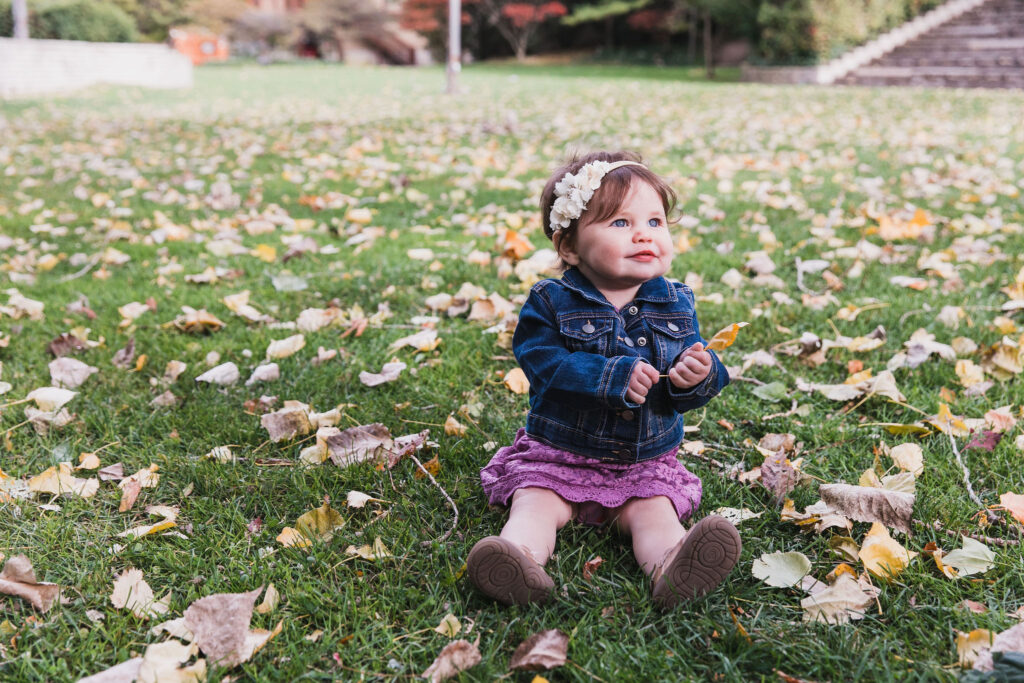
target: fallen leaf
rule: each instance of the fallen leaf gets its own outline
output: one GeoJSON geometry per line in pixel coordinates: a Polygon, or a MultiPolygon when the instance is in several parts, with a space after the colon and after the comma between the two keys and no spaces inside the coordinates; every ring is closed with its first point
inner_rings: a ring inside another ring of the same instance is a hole
{"type": "Polygon", "coordinates": [[[0,592],[26,600],[42,613],[49,611],[53,604],[60,596],[61,590],[59,585],[47,582],[38,582],[31,562],[25,555],[16,555],[7,560],[0,574],[0,592]]]}
{"type": "Polygon", "coordinates": [[[89,498],[95,495],[99,487],[99,480],[94,478],[88,479],[73,477],[71,463],[60,463],[29,479],[27,483],[29,492],[57,495],[65,493],[71,493],[85,498],[89,498]]]}
{"type": "Polygon", "coordinates": [[[993,643],[994,633],[986,629],[975,629],[967,633],[956,631],[956,647],[960,666],[965,669],[973,666],[980,652],[990,649],[993,643]]]}
{"type": "Polygon", "coordinates": [[[1010,513],[1013,518],[1024,525],[1024,495],[1008,492],[1000,495],[1000,507],[1010,513]]]}
{"type": "Polygon", "coordinates": [[[449,679],[479,663],[482,657],[476,644],[461,639],[452,642],[445,646],[433,662],[421,675],[434,683],[449,679]]]}
{"type": "Polygon", "coordinates": [[[349,545],[346,549],[346,554],[358,556],[364,559],[374,561],[380,559],[384,559],[393,557],[380,538],[376,537],[372,545],[366,544],[357,548],[353,545],[349,545]]]}
{"type": "Polygon", "coordinates": [[[277,340],[270,343],[266,351],[266,360],[275,360],[289,357],[305,347],[305,336],[302,334],[297,334],[281,340],[277,340]]]}
{"type": "Polygon", "coordinates": [[[148,645],[142,658],[138,674],[138,683],[200,683],[206,680],[206,660],[200,659],[188,666],[182,667],[180,665],[190,659],[196,652],[196,646],[192,644],[183,644],[176,641],[165,642],[148,645]]]}
{"type": "Polygon", "coordinates": [[[962,549],[954,550],[941,556],[943,563],[954,568],[959,576],[967,576],[988,571],[995,564],[995,553],[981,542],[967,536],[962,536],[962,549]]]}
{"type": "Polygon", "coordinates": [[[879,522],[887,526],[893,527],[909,533],[915,495],[873,487],[857,486],[842,484],[825,484],[820,487],[819,492],[823,500],[831,507],[842,514],[855,520],[865,522],[879,522]]]}
{"type": "Polygon", "coordinates": [[[363,508],[367,502],[387,502],[380,499],[374,498],[364,493],[355,490],[347,492],[346,503],[349,508],[363,508]]]}
{"type": "Polygon", "coordinates": [[[28,394],[26,398],[34,401],[39,409],[43,411],[53,412],[58,410],[78,395],[77,392],[55,387],[43,387],[34,390],[28,394]]]}
{"type": "Polygon", "coordinates": [[[866,608],[873,602],[874,598],[863,591],[858,581],[847,574],[841,574],[831,587],[813,594],[801,600],[800,604],[804,611],[804,621],[811,622],[816,621],[833,624],[844,624],[864,617],[866,608]]]}
{"type": "Polygon", "coordinates": [[[240,378],[240,373],[238,367],[232,362],[227,362],[216,366],[196,377],[194,381],[216,384],[225,386],[235,384],[240,378]]]}
{"type": "Polygon", "coordinates": [[[728,507],[720,507],[711,511],[709,514],[721,516],[734,525],[737,525],[742,522],[762,516],[765,512],[754,512],[746,508],[739,509],[728,507]]]}
{"type": "Polygon", "coordinates": [[[245,385],[250,386],[258,382],[277,381],[280,377],[280,370],[278,364],[274,363],[266,363],[258,366],[254,369],[250,377],[246,380],[245,385]]]}
{"type": "Polygon", "coordinates": [[[438,626],[434,629],[436,632],[449,638],[455,637],[460,631],[462,627],[460,621],[453,614],[449,613],[443,618],[438,626]]]}
{"type": "Polygon", "coordinates": [[[859,557],[868,571],[880,578],[887,579],[896,578],[918,553],[908,550],[891,537],[885,526],[879,522],[875,522],[866,536],[859,553],[859,557]]]}
{"type": "Polygon", "coordinates": [[[141,657],[135,657],[93,675],[79,679],[76,683],[132,683],[138,679],[139,671],[144,658],[141,657]]]}
{"type": "Polygon", "coordinates": [[[776,502],[782,503],[788,493],[795,487],[799,480],[799,475],[791,463],[781,451],[767,457],[761,467],[761,483],[775,495],[776,502]]]}
{"type": "Polygon", "coordinates": [[[250,634],[249,627],[255,601],[264,588],[262,586],[252,591],[244,593],[224,593],[211,595],[195,601],[184,612],[185,625],[195,636],[194,642],[210,660],[212,664],[227,667],[231,667],[246,661],[252,655],[247,650],[246,641],[250,634]]]}
{"type": "Polygon", "coordinates": [[[993,639],[990,649],[980,651],[973,666],[974,670],[992,671],[994,666],[992,653],[996,652],[1011,653],[1024,653],[1024,621],[1008,629],[997,634],[993,639]]]}
{"type": "Polygon", "coordinates": [[[502,381],[508,389],[517,394],[525,394],[529,392],[530,384],[522,368],[516,367],[506,373],[502,381]]]}
{"type": "Polygon", "coordinates": [[[132,336],[128,341],[125,347],[117,351],[112,358],[111,361],[114,366],[123,369],[127,369],[132,367],[135,354],[135,340],[132,336]]]}
{"type": "Polygon", "coordinates": [[[282,531],[275,539],[285,547],[291,547],[302,548],[311,546],[312,542],[302,533],[296,529],[291,527],[285,527],[282,531]]]}
{"type": "Polygon", "coordinates": [[[360,382],[366,386],[373,387],[396,380],[407,366],[405,362],[390,362],[383,365],[380,373],[372,373],[364,371],[360,372],[359,377],[360,382]]]}
{"type": "Polygon", "coordinates": [[[891,449],[889,454],[896,466],[901,470],[910,472],[916,477],[920,476],[923,472],[923,451],[919,445],[912,443],[902,443],[891,449]]]}
{"type": "Polygon", "coordinates": [[[557,629],[550,629],[535,633],[518,645],[511,658],[509,670],[525,670],[529,671],[548,670],[564,665],[567,659],[568,635],[557,629]]]}
{"type": "Polygon", "coordinates": [[[69,357],[61,357],[50,362],[48,366],[53,385],[60,388],[75,389],[85,382],[93,374],[98,372],[98,368],[69,357]]]}
{"type": "Polygon", "coordinates": [[[789,587],[799,584],[805,575],[811,570],[811,562],[803,553],[795,552],[778,552],[767,554],[763,554],[753,562],[752,569],[753,576],[763,581],[770,586],[779,587],[789,587]]]}
{"type": "Polygon", "coordinates": [[[169,612],[170,593],[157,601],[153,591],[143,577],[142,571],[130,567],[115,579],[110,599],[115,608],[122,609],[130,609],[137,618],[146,619],[169,612]]]}
{"type": "Polygon", "coordinates": [[[296,523],[296,529],[310,540],[317,540],[325,542],[330,541],[336,530],[342,528],[345,524],[344,518],[326,502],[320,507],[309,511],[300,516],[296,523]]]}
{"type": "Polygon", "coordinates": [[[162,520],[153,524],[133,527],[116,535],[119,537],[138,538],[156,533],[172,528],[176,526],[176,521],[179,510],[176,506],[164,506],[150,506],[146,508],[147,514],[163,516],[162,520]]]}
{"type": "Polygon", "coordinates": [[[584,580],[589,581],[592,579],[598,568],[604,561],[600,556],[597,556],[585,562],[582,571],[584,580]]]}

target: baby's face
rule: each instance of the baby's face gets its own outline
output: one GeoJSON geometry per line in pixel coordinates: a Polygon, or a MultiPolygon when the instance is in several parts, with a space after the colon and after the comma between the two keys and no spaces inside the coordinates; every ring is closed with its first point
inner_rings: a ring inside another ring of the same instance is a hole
{"type": "Polygon", "coordinates": [[[646,182],[634,181],[626,197],[616,213],[606,220],[598,222],[589,222],[585,211],[578,227],[574,246],[565,248],[562,258],[571,265],[576,265],[600,291],[632,287],[663,275],[669,270],[673,255],[673,246],[661,197],[655,189],[646,182]]]}

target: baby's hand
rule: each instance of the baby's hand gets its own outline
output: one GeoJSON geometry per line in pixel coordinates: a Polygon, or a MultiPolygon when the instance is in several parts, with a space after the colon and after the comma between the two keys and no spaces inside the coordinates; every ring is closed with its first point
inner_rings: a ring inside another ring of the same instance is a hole
{"type": "Polygon", "coordinates": [[[687,348],[668,372],[668,376],[673,385],[681,389],[686,389],[695,386],[704,380],[710,372],[712,364],[711,354],[705,350],[702,342],[698,342],[687,348]]]}
{"type": "Polygon", "coordinates": [[[631,403],[643,404],[650,389],[659,379],[659,373],[654,367],[645,362],[641,361],[634,366],[627,389],[626,397],[631,403]]]}

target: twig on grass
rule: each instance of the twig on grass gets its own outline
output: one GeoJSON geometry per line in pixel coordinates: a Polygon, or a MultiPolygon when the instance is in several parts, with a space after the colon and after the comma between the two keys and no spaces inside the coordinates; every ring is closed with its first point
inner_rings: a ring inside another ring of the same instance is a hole
{"type": "Polygon", "coordinates": [[[793,398],[792,403],[790,410],[786,411],[763,416],[760,420],[765,421],[771,419],[790,416],[796,413],[798,406],[798,401],[793,398]]]}
{"type": "Polygon", "coordinates": [[[986,507],[974,491],[970,479],[970,474],[967,467],[964,463],[958,448],[952,434],[948,434],[953,452],[963,471],[964,482],[969,496],[981,509],[986,507]]]}
{"type": "MultiPolygon", "coordinates": [[[[435,540],[440,543],[445,541],[454,531],[457,526],[459,518],[459,512],[457,507],[453,500],[445,490],[436,480],[415,455],[410,453],[408,456],[416,465],[419,469],[430,481],[433,485],[439,489],[453,509],[454,515],[452,526],[444,535],[435,540]]],[[[421,543],[422,546],[429,546],[433,541],[426,541],[421,543]]]]}
{"type": "Polygon", "coordinates": [[[60,278],[59,282],[64,283],[78,278],[83,276],[99,263],[100,259],[100,255],[97,255],[78,271],[72,274],[66,275],[60,278]]]}
{"type": "Polygon", "coordinates": [[[733,378],[731,378],[738,381],[742,381],[754,384],[758,386],[762,386],[767,383],[752,377],[747,377],[740,375],[733,378]]]}
{"type": "Polygon", "coordinates": [[[1012,539],[1002,539],[969,532],[959,532],[946,528],[937,520],[929,523],[915,518],[911,521],[920,526],[927,527],[942,532],[951,537],[956,538],[963,536],[967,536],[981,542],[987,543],[1004,547],[1015,546],[1020,546],[1020,541],[1012,539]]]}

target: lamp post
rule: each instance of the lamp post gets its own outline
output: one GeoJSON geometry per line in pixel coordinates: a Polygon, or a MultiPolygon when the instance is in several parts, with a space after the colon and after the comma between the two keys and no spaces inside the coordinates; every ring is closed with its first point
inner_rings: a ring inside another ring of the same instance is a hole
{"type": "Polygon", "coordinates": [[[26,0],[13,0],[11,7],[13,26],[13,37],[19,39],[29,39],[29,33],[28,12],[26,0]]]}
{"type": "Polygon", "coordinates": [[[446,71],[447,81],[446,94],[456,94],[458,90],[458,74],[461,70],[461,0],[449,0],[449,7],[448,26],[449,30],[448,43],[448,54],[446,71]]]}

